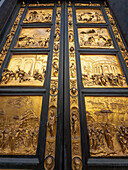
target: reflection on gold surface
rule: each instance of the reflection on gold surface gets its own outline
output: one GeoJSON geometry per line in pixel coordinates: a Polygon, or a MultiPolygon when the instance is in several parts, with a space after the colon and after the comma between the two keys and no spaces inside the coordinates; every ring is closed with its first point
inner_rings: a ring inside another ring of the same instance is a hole
{"type": "Polygon", "coordinates": [[[53,10],[51,9],[29,9],[25,18],[23,22],[24,23],[51,23],[52,19],[52,14],[53,10]]]}
{"type": "Polygon", "coordinates": [[[78,23],[105,23],[105,21],[102,13],[100,9],[76,9],[77,24],[78,23]]]}
{"type": "Polygon", "coordinates": [[[22,28],[22,29],[17,42],[15,48],[48,48],[50,36],[50,33],[51,29],[49,28],[22,28]]]}
{"type": "Polygon", "coordinates": [[[86,112],[87,122],[89,134],[90,148],[90,152],[91,156],[95,157],[100,156],[102,157],[107,156],[105,157],[112,156],[128,156],[128,97],[92,97],[88,96],[90,97],[85,97],[86,112]]]}
{"type": "Polygon", "coordinates": [[[78,28],[78,32],[79,42],[80,48],[114,48],[113,45],[112,41],[108,32],[107,28],[78,28]]]}
{"type": "Polygon", "coordinates": [[[43,86],[45,78],[46,69],[47,63],[47,55],[41,55],[28,54],[24,55],[13,55],[9,64],[8,69],[5,69],[5,70],[2,75],[2,80],[1,85],[8,86],[43,86]]]}
{"type": "Polygon", "coordinates": [[[116,55],[80,55],[81,61],[82,74],[83,86],[86,87],[122,87],[126,87],[127,85],[126,80],[122,72],[118,62],[117,57],[116,55]]]}
{"type": "Polygon", "coordinates": [[[0,99],[0,150],[0,155],[35,155],[36,153],[38,137],[41,110],[42,102],[42,97],[40,96],[1,96],[0,99]]]}

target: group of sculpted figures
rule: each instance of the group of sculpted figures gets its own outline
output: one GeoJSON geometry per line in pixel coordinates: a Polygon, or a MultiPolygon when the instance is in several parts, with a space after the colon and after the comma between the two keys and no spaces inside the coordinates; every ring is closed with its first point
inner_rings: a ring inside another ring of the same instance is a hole
{"type": "Polygon", "coordinates": [[[94,11],[96,12],[90,12],[92,11],[88,12],[84,12],[80,14],[77,16],[77,20],[80,22],[84,22],[88,23],[89,22],[94,22],[101,21],[101,23],[103,19],[103,15],[101,13],[94,11]]]}
{"type": "Polygon", "coordinates": [[[52,15],[51,14],[46,12],[47,11],[40,10],[32,11],[30,10],[27,16],[24,20],[23,22],[26,23],[30,23],[45,22],[50,23],[52,19],[52,15]]]}
{"type": "Polygon", "coordinates": [[[82,77],[84,86],[123,86],[126,82],[126,80],[124,76],[120,74],[114,75],[113,73],[110,73],[106,74],[96,74],[88,76],[87,74],[82,74],[82,77]]]}
{"type": "Polygon", "coordinates": [[[89,132],[90,150],[91,156],[114,156],[118,155],[125,156],[128,152],[128,127],[122,125],[115,127],[111,127],[111,125],[106,123],[107,124],[102,124],[101,126],[97,127],[97,125],[89,125],[88,128],[89,132]]]}
{"type": "Polygon", "coordinates": [[[27,48],[25,47],[29,48],[28,47],[32,48],[36,47],[34,48],[48,48],[49,40],[49,38],[47,38],[43,39],[43,38],[39,40],[37,40],[37,39],[32,37],[32,36],[29,37],[25,35],[21,35],[18,40],[16,47],[17,48],[27,48]]]}
{"type": "MultiPolygon", "coordinates": [[[[19,119],[17,125],[15,122],[15,125],[17,127],[13,127],[14,125],[13,125],[14,123],[10,122],[10,124],[6,125],[5,124],[6,128],[2,126],[0,128],[0,154],[35,154],[36,150],[38,137],[39,127],[37,124],[38,123],[35,123],[35,127],[30,124],[32,123],[30,123],[26,125],[25,121],[28,121],[29,123],[29,118],[26,117],[25,120],[19,119]]],[[[32,119],[36,121],[34,122],[37,122],[37,118],[36,117],[32,119]]]]}
{"type": "Polygon", "coordinates": [[[108,36],[103,34],[102,31],[103,30],[97,29],[98,30],[92,29],[91,29],[87,31],[81,31],[79,34],[79,43],[81,48],[87,47],[90,48],[88,47],[108,48],[113,47],[113,45],[112,41],[108,36]]]}
{"type": "MultiPolygon", "coordinates": [[[[2,74],[2,78],[1,83],[7,84],[7,83],[12,81],[13,80],[18,80],[20,84],[21,83],[26,81],[30,81],[31,80],[31,76],[23,70],[22,71],[19,67],[18,70],[14,71],[8,69],[4,69],[4,72],[2,74]]],[[[34,72],[33,77],[34,80],[37,80],[42,82],[43,81],[45,77],[45,71],[46,73],[45,69],[42,74],[37,71],[34,72]]]]}

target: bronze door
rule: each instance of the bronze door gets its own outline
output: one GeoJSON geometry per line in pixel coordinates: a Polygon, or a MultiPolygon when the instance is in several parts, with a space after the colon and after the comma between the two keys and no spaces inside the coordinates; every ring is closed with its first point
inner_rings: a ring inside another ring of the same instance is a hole
{"type": "Polygon", "coordinates": [[[18,2],[8,29],[3,37],[0,48],[1,51],[0,56],[1,74],[0,95],[0,134],[1,132],[0,141],[0,168],[25,169],[44,169],[48,170],[57,169],[71,169],[75,170],[86,169],[92,170],[97,169],[111,169],[123,167],[127,169],[128,143],[127,132],[128,134],[128,112],[128,100],[127,98],[128,94],[127,85],[128,81],[127,62],[127,52],[114,18],[106,2],[74,2],[61,1],[55,2],[28,2],[26,1],[22,3],[18,2]]]}

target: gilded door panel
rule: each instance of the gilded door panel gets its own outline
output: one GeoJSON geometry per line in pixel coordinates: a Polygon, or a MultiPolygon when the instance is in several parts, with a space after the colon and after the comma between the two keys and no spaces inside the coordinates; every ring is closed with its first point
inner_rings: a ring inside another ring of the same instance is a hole
{"type": "Polygon", "coordinates": [[[21,55],[13,55],[10,61],[8,68],[6,69],[5,70],[2,75],[2,81],[0,85],[3,86],[43,86],[45,78],[46,69],[47,63],[47,57],[49,56],[42,54],[23,54],[21,55]]]}
{"type": "Polygon", "coordinates": [[[105,21],[102,13],[100,9],[76,9],[77,24],[78,23],[105,23],[105,21]]]}
{"type": "Polygon", "coordinates": [[[38,138],[41,111],[42,103],[42,96],[0,96],[0,124],[0,155],[36,155],[37,144],[38,138]]]}
{"type": "Polygon", "coordinates": [[[80,55],[81,62],[82,76],[83,85],[85,88],[88,87],[127,87],[127,85],[125,77],[123,74],[121,69],[116,55],[80,55]]]}
{"type": "Polygon", "coordinates": [[[90,155],[94,157],[100,157],[121,156],[128,156],[128,97],[105,97],[87,96],[85,97],[86,115],[88,128],[90,145],[90,155]]]}
{"type": "Polygon", "coordinates": [[[80,48],[105,48],[109,49],[114,48],[113,43],[108,32],[107,28],[78,28],[78,30],[79,44],[80,48]]]}
{"type": "Polygon", "coordinates": [[[51,28],[22,28],[22,30],[21,31],[15,47],[16,48],[48,48],[49,44],[49,43],[51,28]]]}
{"type": "Polygon", "coordinates": [[[52,9],[29,9],[25,18],[23,22],[24,23],[51,23],[52,19],[52,15],[53,11],[52,9]]]}

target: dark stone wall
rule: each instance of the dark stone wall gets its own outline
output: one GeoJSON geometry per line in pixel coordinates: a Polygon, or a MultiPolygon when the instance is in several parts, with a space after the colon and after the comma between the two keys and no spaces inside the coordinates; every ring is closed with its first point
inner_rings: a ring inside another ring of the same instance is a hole
{"type": "Polygon", "coordinates": [[[128,48],[128,0],[108,0],[109,5],[112,10],[113,14],[114,14],[120,28],[120,30],[122,34],[127,45],[128,48]]]}
{"type": "Polygon", "coordinates": [[[1,7],[0,8],[0,35],[4,33],[5,31],[4,32],[5,28],[6,30],[7,22],[9,22],[9,18],[11,17],[12,12],[14,9],[17,2],[17,0],[5,0],[5,1],[1,7]]]}

